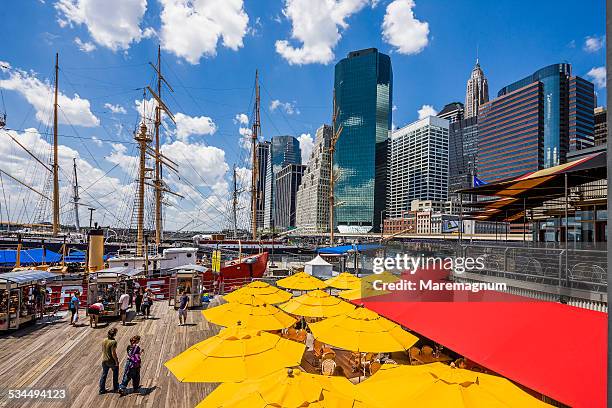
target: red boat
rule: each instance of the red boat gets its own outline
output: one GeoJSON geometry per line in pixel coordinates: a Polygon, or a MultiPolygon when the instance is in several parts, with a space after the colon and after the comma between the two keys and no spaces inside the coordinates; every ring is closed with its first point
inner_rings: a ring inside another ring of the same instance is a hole
{"type": "Polygon", "coordinates": [[[268,252],[261,253],[240,258],[225,262],[221,267],[221,271],[217,274],[212,272],[210,269],[202,274],[202,280],[205,287],[214,286],[215,280],[219,286],[223,284],[227,290],[232,286],[240,286],[251,281],[253,279],[262,278],[267,268],[268,260],[268,252]]]}

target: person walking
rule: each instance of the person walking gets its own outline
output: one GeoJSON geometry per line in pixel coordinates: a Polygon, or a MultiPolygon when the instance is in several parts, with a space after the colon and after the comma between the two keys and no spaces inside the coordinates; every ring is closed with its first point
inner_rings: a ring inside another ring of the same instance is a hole
{"type": "Polygon", "coordinates": [[[153,301],[152,295],[150,291],[150,288],[146,288],[144,292],[143,297],[142,312],[145,317],[145,319],[148,319],[150,315],[150,311],[153,301]]]}
{"type": "Polygon", "coordinates": [[[127,317],[127,312],[130,306],[131,301],[131,297],[129,293],[124,293],[119,297],[120,314],[122,325],[125,326],[127,317]]]}
{"type": "Polygon", "coordinates": [[[75,326],[78,321],[78,312],[80,303],[79,296],[80,298],[80,293],[79,291],[75,291],[71,297],[69,303],[69,309],[71,313],[71,316],[69,324],[75,326]]]}
{"type": "Polygon", "coordinates": [[[186,323],[187,315],[187,307],[189,303],[189,297],[186,293],[182,291],[180,294],[179,306],[178,311],[179,322],[179,326],[181,326],[186,323]]]}
{"type": "Polygon", "coordinates": [[[132,382],[134,392],[139,392],[140,386],[140,378],[141,356],[142,351],[139,344],[140,340],[140,336],[136,335],[130,339],[130,344],[127,348],[127,357],[122,381],[119,387],[119,392],[123,397],[127,391],[127,386],[131,380],[132,382]]]}
{"type": "Polygon", "coordinates": [[[136,291],[135,301],[136,313],[137,315],[141,314],[141,309],[143,298],[143,293],[142,288],[138,288],[137,293],[136,291]]]}
{"type": "Polygon", "coordinates": [[[118,379],[119,371],[119,362],[116,351],[117,347],[117,342],[115,339],[117,332],[117,328],[110,328],[107,333],[107,337],[102,344],[102,374],[99,383],[99,394],[104,394],[108,392],[106,388],[106,382],[109,370],[112,370],[113,392],[117,392],[119,389],[118,379]]]}

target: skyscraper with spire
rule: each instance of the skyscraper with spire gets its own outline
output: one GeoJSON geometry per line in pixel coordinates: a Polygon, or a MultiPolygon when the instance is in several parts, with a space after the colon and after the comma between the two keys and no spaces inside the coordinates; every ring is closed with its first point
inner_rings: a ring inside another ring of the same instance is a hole
{"type": "Polygon", "coordinates": [[[480,105],[489,101],[488,87],[488,83],[483,71],[480,66],[478,58],[477,57],[476,63],[467,82],[465,105],[464,118],[468,118],[477,116],[480,105]]]}

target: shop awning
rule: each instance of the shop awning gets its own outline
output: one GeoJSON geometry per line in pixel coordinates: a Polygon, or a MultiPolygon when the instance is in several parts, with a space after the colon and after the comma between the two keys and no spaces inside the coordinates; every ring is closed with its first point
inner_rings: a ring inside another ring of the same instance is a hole
{"type": "MultiPolygon", "coordinates": [[[[607,314],[550,302],[542,302],[511,295],[503,294],[503,298],[511,301],[455,302],[407,302],[397,301],[397,293],[358,301],[373,310],[421,335],[441,344],[473,361],[522,385],[570,406],[581,407],[602,407],[606,405],[607,314]]],[[[499,298],[500,293],[492,292],[496,295],[488,298],[499,298]]]]}
{"type": "Polygon", "coordinates": [[[0,282],[6,283],[8,282],[18,284],[48,280],[54,279],[57,275],[53,273],[45,271],[31,270],[27,270],[23,271],[17,271],[4,273],[0,274],[0,282]]]}
{"type": "Polygon", "coordinates": [[[341,245],[343,246],[326,247],[320,248],[316,251],[320,254],[345,254],[351,252],[362,252],[375,250],[381,248],[381,245],[377,244],[354,244],[350,245],[341,245]]]}
{"type": "Polygon", "coordinates": [[[553,167],[525,174],[517,178],[504,180],[458,191],[462,194],[495,197],[490,201],[474,203],[463,203],[464,208],[477,207],[481,208],[470,213],[468,218],[479,220],[494,220],[515,221],[523,217],[526,210],[539,207],[547,201],[565,196],[566,188],[566,177],[568,191],[572,188],[593,181],[605,179],[607,174],[606,152],[600,152],[592,154],[571,162],[553,167]]]}

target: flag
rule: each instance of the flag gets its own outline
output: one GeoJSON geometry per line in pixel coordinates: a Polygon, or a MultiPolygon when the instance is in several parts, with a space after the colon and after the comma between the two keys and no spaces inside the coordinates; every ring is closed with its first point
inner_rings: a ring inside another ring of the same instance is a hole
{"type": "Polygon", "coordinates": [[[482,180],[481,180],[475,176],[473,176],[473,185],[474,187],[478,187],[488,184],[482,180]]]}

